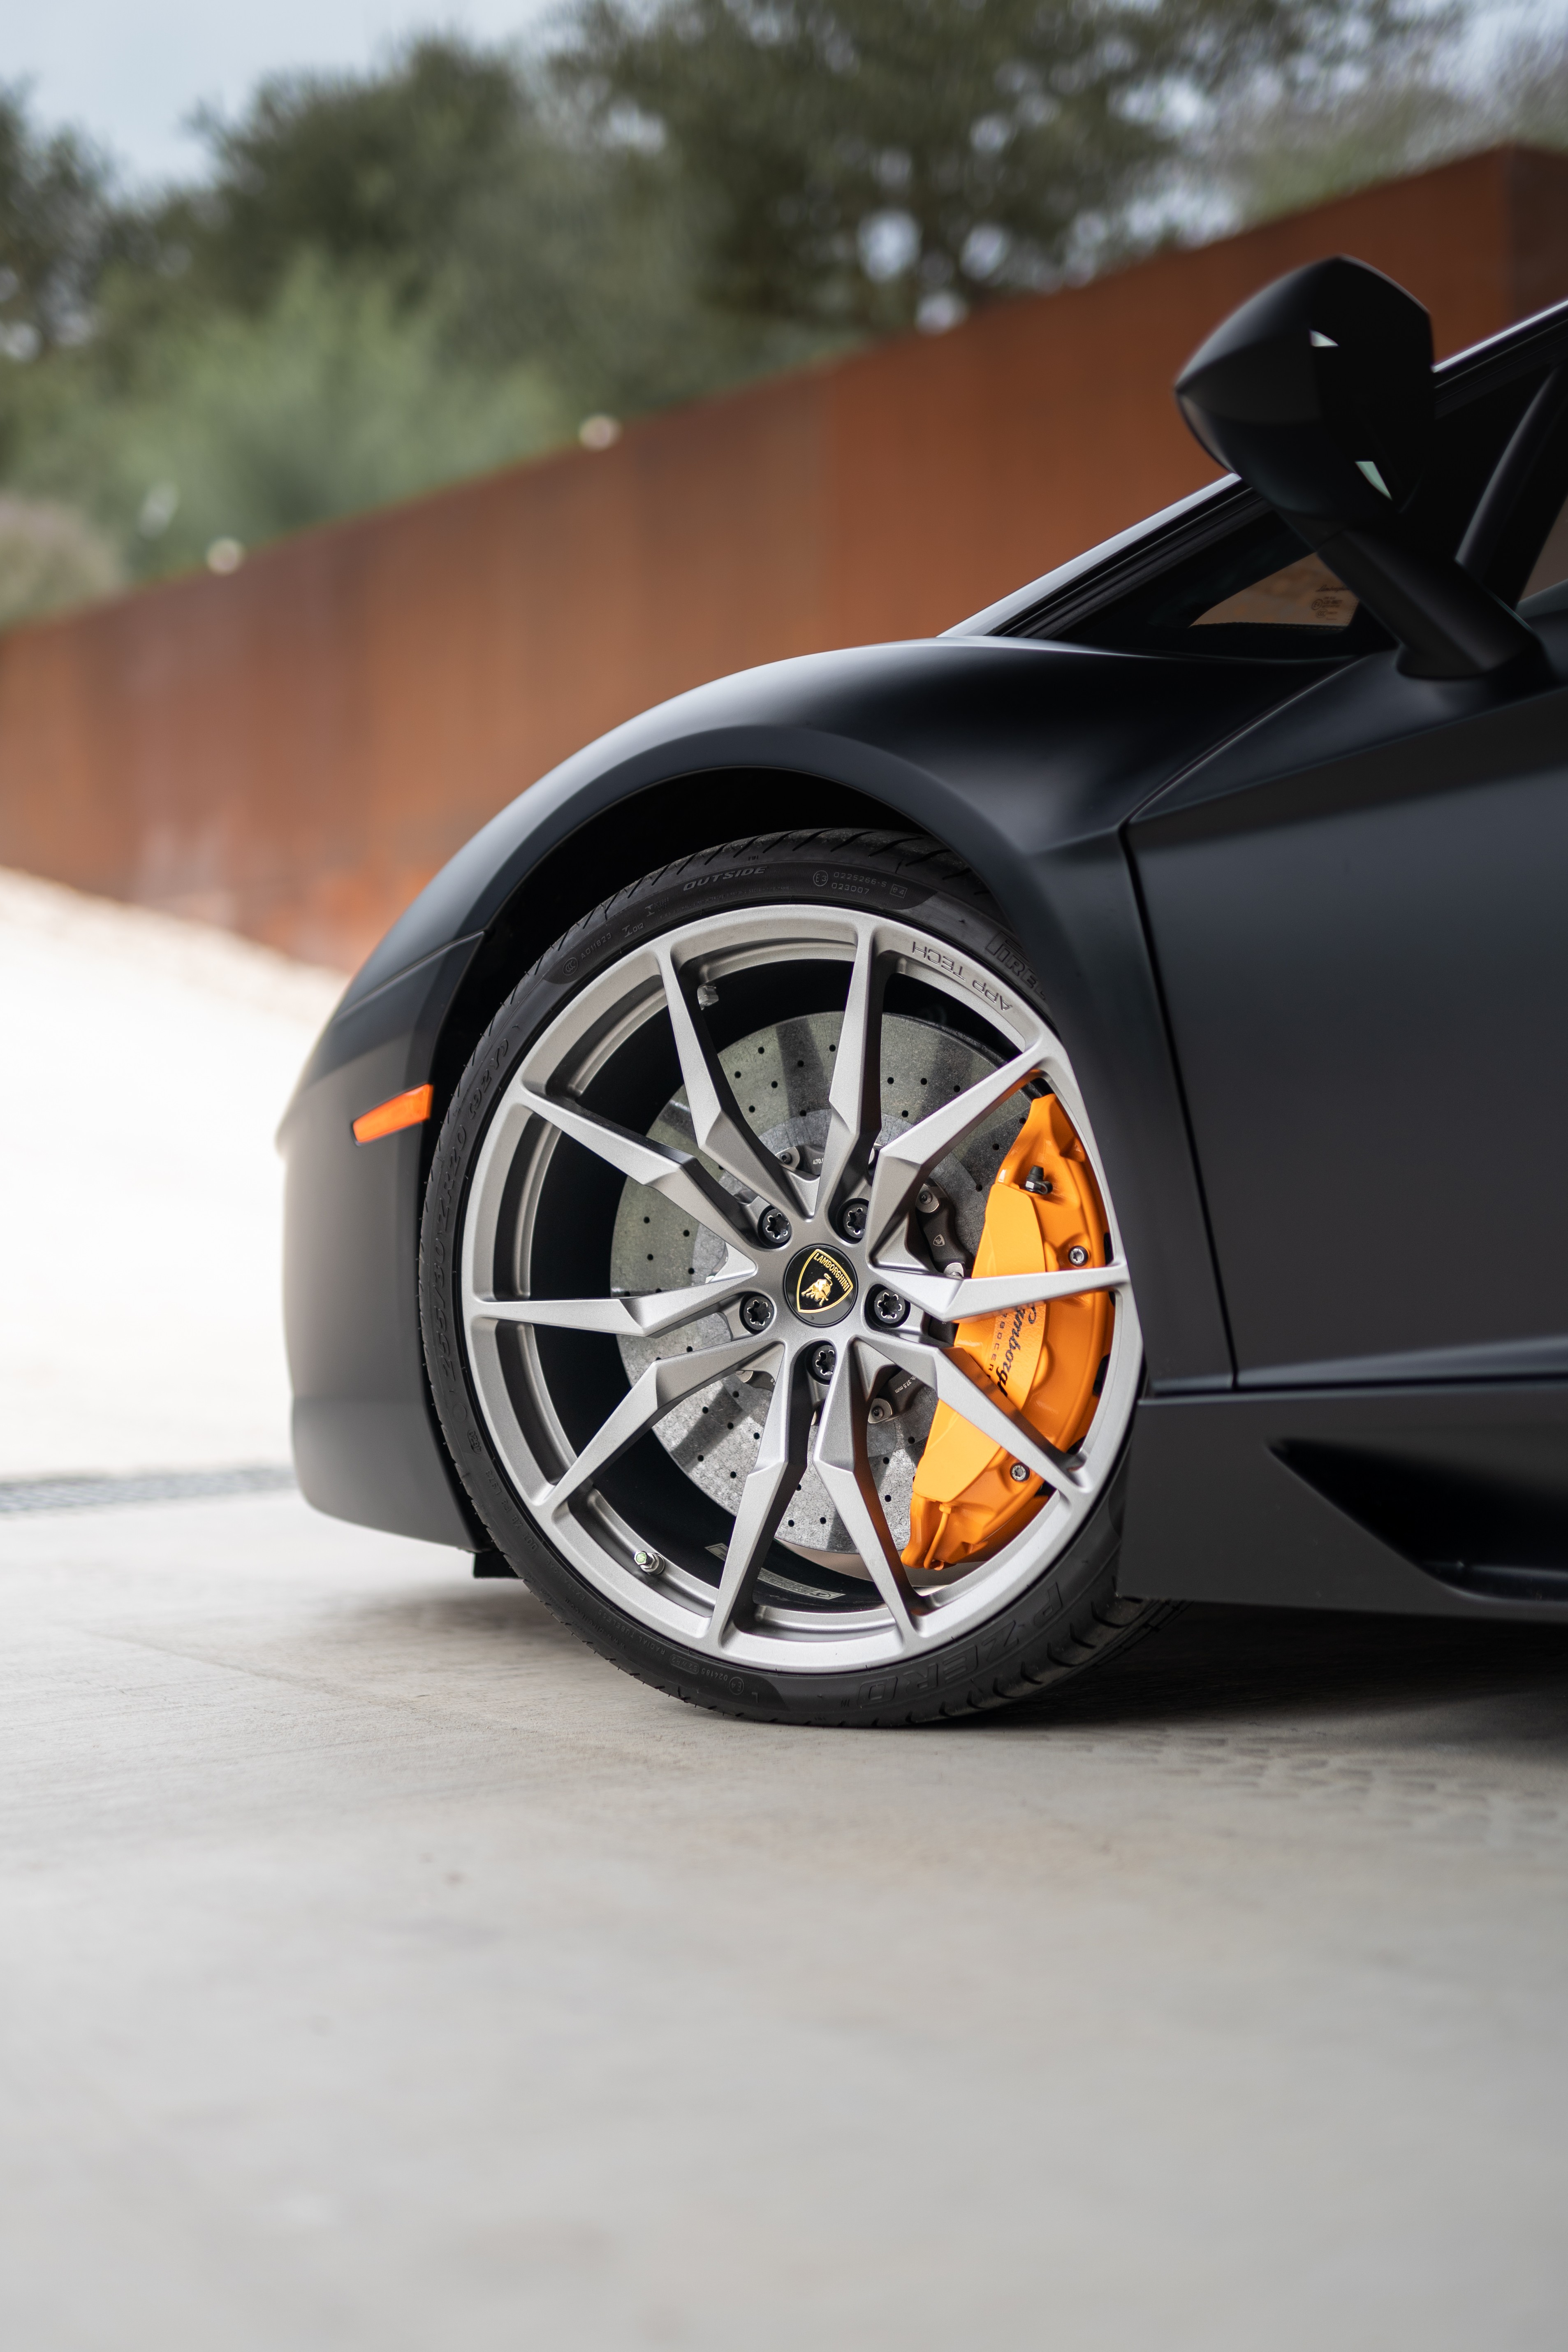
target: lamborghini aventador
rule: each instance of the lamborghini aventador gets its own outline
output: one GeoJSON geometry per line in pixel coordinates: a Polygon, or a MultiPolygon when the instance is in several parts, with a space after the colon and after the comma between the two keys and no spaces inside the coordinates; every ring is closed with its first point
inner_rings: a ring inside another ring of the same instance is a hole
{"type": "Polygon", "coordinates": [[[357,974],[318,1045],[288,1114],[287,1314],[300,1483],[322,1510],[472,1552],[479,1574],[516,1575],[599,1651],[662,1690],[744,1717],[869,1726],[959,1715],[1032,1694],[1113,1654],[1187,1597],[1488,1618],[1568,1610],[1568,305],[1435,369],[1426,312],[1384,277],[1342,257],[1299,270],[1244,305],[1194,356],[1176,397],[1226,478],[934,639],[784,661],[684,695],[611,734],[520,794],[426,887],[357,974]]]}

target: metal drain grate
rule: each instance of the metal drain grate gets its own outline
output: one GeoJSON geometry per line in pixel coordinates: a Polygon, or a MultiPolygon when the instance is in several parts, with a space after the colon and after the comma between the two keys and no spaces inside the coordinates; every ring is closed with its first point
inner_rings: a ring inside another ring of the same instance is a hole
{"type": "Polygon", "coordinates": [[[297,1486],[293,1470],[282,1465],[249,1465],[206,1470],[152,1472],[122,1475],[91,1474],[0,1481],[0,1515],[112,1507],[290,1490],[297,1486]]]}

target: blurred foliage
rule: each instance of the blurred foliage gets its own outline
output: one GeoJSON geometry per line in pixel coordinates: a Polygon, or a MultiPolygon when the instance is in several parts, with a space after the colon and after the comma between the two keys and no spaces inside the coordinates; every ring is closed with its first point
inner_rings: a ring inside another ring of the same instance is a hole
{"type": "Polygon", "coordinates": [[[1100,264],[1142,240],[1136,207],[1182,146],[1184,121],[1267,79],[1287,89],[1376,61],[1387,71],[1425,35],[1427,15],[1397,0],[1100,0],[1091,5],[1023,0],[580,0],[574,34],[556,68],[609,135],[646,125],[710,205],[704,275],[715,299],[736,310],[874,330],[950,325],[975,304],[1100,264]]]}
{"type": "Polygon", "coordinates": [[[1494,43],[1478,68],[1468,0],[1435,9],[1425,0],[571,0],[532,56],[440,35],[414,39],[366,74],[270,77],[237,118],[198,117],[208,169],[189,185],[129,194],[88,141],[37,124],[21,89],[0,86],[0,623],[261,542],[567,441],[586,415],[643,412],[914,323],[935,330],[1007,293],[1077,277],[1165,239],[1189,241],[1510,135],[1568,144],[1568,40],[1559,32],[1494,43]]]}
{"type": "Polygon", "coordinates": [[[1451,16],[1435,17],[1401,58],[1398,70],[1282,89],[1264,82],[1189,135],[1177,179],[1197,218],[1211,215],[1225,227],[1298,209],[1508,140],[1558,149],[1568,145],[1568,29],[1523,30],[1456,55],[1455,33],[1466,26],[1451,16]]]}
{"type": "Polygon", "coordinates": [[[74,132],[37,133],[29,121],[25,91],[16,86],[0,85],[0,352],[19,362],[79,340],[89,330],[93,292],[101,269],[124,236],[111,197],[111,172],[106,158],[74,132]]]}
{"type": "Polygon", "coordinates": [[[79,513],[56,503],[0,494],[0,630],[18,620],[111,593],[123,584],[124,575],[114,546],[79,513]]]}
{"type": "Polygon", "coordinates": [[[29,488],[79,501],[123,553],[127,570],[142,576],[201,562],[215,541],[233,539],[247,548],[289,530],[417,493],[436,479],[468,476],[551,446],[570,430],[555,385],[525,364],[479,371],[451,366],[430,313],[399,308],[384,282],[343,272],[307,251],[258,313],[220,310],[169,321],[152,343],[134,382],[113,401],[103,398],[92,367],[82,364],[28,436],[22,471],[29,488]]]}

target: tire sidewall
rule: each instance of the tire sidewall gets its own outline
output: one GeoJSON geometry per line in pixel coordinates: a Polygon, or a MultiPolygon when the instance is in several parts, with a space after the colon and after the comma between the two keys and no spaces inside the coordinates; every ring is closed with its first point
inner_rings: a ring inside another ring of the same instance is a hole
{"type": "Polygon", "coordinates": [[[421,1229],[419,1307],[436,1413],[463,1483],[495,1545],[533,1592],[594,1648],[646,1682],[689,1701],[761,1719],[843,1724],[918,1720],[1000,1704],[1071,1669],[1053,1650],[1081,1646],[1089,1616],[1110,1635],[1104,1605],[1111,1599],[1127,1455],[1075,1540],[993,1620],[916,1658],[879,1668],[765,1675],[671,1644],[605,1597],[549,1544],[504,1474],[479,1407],[463,1349],[459,1292],[462,1230],[471,1178],[487,1129],[526,1050],[579,991],[638,946],[709,914],[784,903],[847,907],[899,920],[950,946],[981,1007],[1004,980],[1045,1013],[1048,1010],[1019,946],[968,871],[933,844],[861,833],[795,835],[730,845],[680,861],[619,893],[563,935],[517,983],[477,1047],[448,1106],[431,1163],[421,1229]]]}

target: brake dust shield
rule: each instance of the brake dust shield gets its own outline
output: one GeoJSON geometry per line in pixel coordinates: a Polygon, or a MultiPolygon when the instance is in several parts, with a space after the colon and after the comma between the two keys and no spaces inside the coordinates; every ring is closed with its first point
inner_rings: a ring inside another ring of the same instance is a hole
{"type": "MultiPolygon", "coordinates": [[[[1109,1347],[1113,1309],[1110,1294],[1100,1290],[962,1321],[950,1353],[977,1384],[1009,1403],[1050,1446],[1066,1452],[1080,1441],[1091,1422],[1109,1347]]],[[[1102,1265],[1108,1257],[1104,1212],[1086,1152],[1056,1097],[1037,1100],[993,1181],[973,1273],[976,1278],[1102,1265]]],[[[1021,1529],[1051,1498],[1039,1475],[1014,1476],[1024,1466],[944,1403],[939,1405],[913,1481],[910,1541],[902,1555],[906,1567],[929,1572],[963,1564],[995,1550],[1021,1529]]]]}

